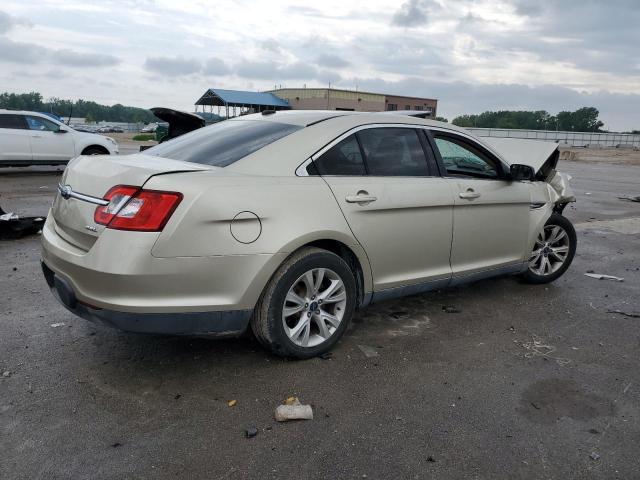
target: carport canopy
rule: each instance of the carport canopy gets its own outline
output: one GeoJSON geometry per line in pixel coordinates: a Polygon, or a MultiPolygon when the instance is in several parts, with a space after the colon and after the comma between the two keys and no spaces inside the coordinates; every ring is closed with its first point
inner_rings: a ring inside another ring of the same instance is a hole
{"type": "Polygon", "coordinates": [[[198,105],[204,105],[224,107],[229,117],[228,111],[229,107],[237,107],[249,109],[255,112],[259,112],[265,110],[282,110],[291,108],[288,102],[271,93],[256,92],[232,90],[210,88],[195,102],[196,110],[198,105]]]}

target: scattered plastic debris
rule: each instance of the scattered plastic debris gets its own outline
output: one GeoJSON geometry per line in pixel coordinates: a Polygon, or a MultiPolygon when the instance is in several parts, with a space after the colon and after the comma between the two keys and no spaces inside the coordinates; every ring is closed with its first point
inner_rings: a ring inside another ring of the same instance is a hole
{"type": "Polygon", "coordinates": [[[632,202],[640,202],[640,195],[636,196],[624,196],[618,197],[618,199],[631,201],[632,202]]]}
{"type": "Polygon", "coordinates": [[[114,442],[116,443],[111,444],[111,447],[116,448],[120,447],[123,445],[119,442],[114,442]]]}
{"type": "Polygon", "coordinates": [[[245,437],[248,438],[252,438],[258,435],[258,430],[256,427],[252,426],[250,427],[248,427],[245,431],[245,437]]]}
{"type": "Polygon", "coordinates": [[[446,313],[461,313],[461,309],[457,308],[459,307],[451,306],[442,306],[442,311],[446,313]]]}
{"type": "Polygon", "coordinates": [[[233,407],[237,404],[237,400],[233,399],[234,400],[229,400],[227,403],[228,407],[233,407]]]}
{"type": "Polygon", "coordinates": [[[332,352],[325,352],[319,355],[318,356],[318,357],[324,360],[328,360],[332,359],[332,352]]]}
{"type": "Polygon", "coordinates": [[[570,359],[553,355],[556,351],[556,347],[545,343],[543,339],[535,335],[534,334],[531,342],[520,342],[514,339],[514,343],[518,344],[525,349],[529,351],[523,355],[526,358],[531,358],[539,356],[546,360],[551,359],[555,360],[558,365],[563,366],[571,362],[570,359]]]}
{"type": "Polygon", "coordinates": [[[7,378],[11,376],[11,372],[9,371],[4,371],[2,374],[3,377],[7,378]]]}
{"type": "Polygon", "coordinates": [[[363,352],[366,357],[369,358],[378,357],[379,355],[378,351],[374,348],[370,346],[366,345],[357,345],[359,349],[363,352]]]}
{"type": "Polygon", "coordinates": [[[57,323],[52,323],[50,326],[53,328],[57,328],[65,325],[65,323],[64,322],[61,322],[57,323]]]}
{"type": "Polygon", "coordinates": [[[591,195],[591,192],[585,192],[584,194],[588,196],[591,195]]]}
{"type": "Polygon", "coordinates": [[[600,455],[598,453],[594,452],[592,452],[589,456],[592,460],[596,461],[600,459],[600,455]]]}
{"type": "Polygon", "coordinates": [[[610,275],[591,273],[586,273],[583,275],[593,278],[601,280],[614,280],[619,282],[623,282],[624,278],[619,277],[610,275]]]}
{"type": "Polygon", "coordinates": [[[5,212],[0,206],[0,239],[15,239],[40,232],[45,221],[44,217],[22,217],[12,212],[5,212]]]}
{"type": "Polygon", "coordinates": [[[640,314],[636,313],[631,313],[625,312],[617,309],[615,310],[608,310],[607,313],[613,313],[618,314],[629,317],[634,318],[640,318],[640,314]]]}
{"type": "Polygon", "coordinates": [[[283,422],[291,420],[313,420],[313,411],[311,405],[302,405],[297,397],[289,397],[285,402],[285,404],[278,406],[275,411],[275,420],[279,422],[283,422]]]}

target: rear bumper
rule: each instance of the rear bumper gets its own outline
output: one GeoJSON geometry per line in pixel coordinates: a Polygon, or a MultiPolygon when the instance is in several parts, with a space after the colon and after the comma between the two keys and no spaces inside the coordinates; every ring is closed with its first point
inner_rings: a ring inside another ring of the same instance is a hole
{"type": "Polygon", "coordinates": [[[86,320],[129,332],[180,335],[235,336],[244,332],[248,326],[252,313],[252,309],[221,311],[169,313],[136,313],[115,311],[91,306],[78,300],[70,282],[50,269],[45,263],[41,262],[44,276],[55,298],[69,311],[86,320]]]}

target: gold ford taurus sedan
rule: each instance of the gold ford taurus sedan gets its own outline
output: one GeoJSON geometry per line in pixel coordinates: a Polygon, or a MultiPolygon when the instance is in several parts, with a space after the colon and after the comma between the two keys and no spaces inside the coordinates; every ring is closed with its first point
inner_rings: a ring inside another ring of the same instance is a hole
{"type": "Polygon", "coordinates": [[[355,310],[375,302],[498,275],[519,274],[526,282],[543,283],[555,280],[569,267],[576,249],[576,236],[572,225],[561,213],[567,202],[574,201],[565,176],[557,172],[558,146],[552,143],[504,139],[479,139],[452,125],[402,115],[345,112],[285,111],[242,116],[194,131],[135,155],[112,157],[81,156],[68,163],[43,232],[43,273],[56,298],[70,311],[83,318],[132,332],[201,335],[235,335],[250,329],[273,353],[305,359],[329,350],[342,336],[355,310]]]}

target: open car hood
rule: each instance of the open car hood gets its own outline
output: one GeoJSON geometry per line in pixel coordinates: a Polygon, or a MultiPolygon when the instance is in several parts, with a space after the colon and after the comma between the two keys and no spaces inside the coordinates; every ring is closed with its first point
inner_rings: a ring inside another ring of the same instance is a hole
{"type": "Polygon", "coordinates": [[[546,181],[551,200],[557,204],[564,204],[577,201],[569,183],[571,176],[555,171],[559,158],[559,147],[558,143],[537,140],[506,138],[483,137],[482,141],[487,144],[494,150],[509,164],[522,164],[530,166],[535,170],[537,180],[546,181]]]}
{"type": "Polygon", "coordinates": [[[558,149],[558,143],[536,140],[508,138],[482,137],[481,140],[488,145],[499,154],[509,165],[516,164],[522,164],[530,166],[535,170],[537,176],[542,173],[543,179],[547,177],[556,166],[559,158],[558,149]]]}

